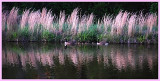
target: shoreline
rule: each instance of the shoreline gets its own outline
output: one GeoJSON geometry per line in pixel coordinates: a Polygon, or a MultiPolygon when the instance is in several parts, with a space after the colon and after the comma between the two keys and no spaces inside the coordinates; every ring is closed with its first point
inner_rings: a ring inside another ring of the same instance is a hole
{"type": "MultiPolygon", "coordinates": [[[[63,41],[59,42],[61,41],[58,42],[54,41],[2,41],[2,45],[4,43],[49,43],[58,44],[62,44],[65,42],[63,41]]],[[[158,45],[158,43],[145,43],[147,42],[143,43],[138,43],[140,42],[136,43],[127,43],[125,42],[121,43],[117,43],[111,42],[108,44],[129,44],[142,45],[158,45]]],[[[83,43],[76,42],[75,46],[76,45],[96,45],[96,42],[88,43],[85,42],[83,43]]]]}

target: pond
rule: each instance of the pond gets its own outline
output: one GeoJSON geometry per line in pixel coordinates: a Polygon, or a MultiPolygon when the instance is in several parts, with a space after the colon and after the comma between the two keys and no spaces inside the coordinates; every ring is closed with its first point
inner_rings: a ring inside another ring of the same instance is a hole
{"type": "Polygon", "coordinates": [[[55,43],[34,43],[36,42],[28,43],[8,42],[4,42],[2,48],[2,78],[5,79],[157,79],[158,77],[158,45],[150,45],[128,44],[110,44],[107,46],[85,45],[67,46],[66,48],[63,44],[55,43]]]}

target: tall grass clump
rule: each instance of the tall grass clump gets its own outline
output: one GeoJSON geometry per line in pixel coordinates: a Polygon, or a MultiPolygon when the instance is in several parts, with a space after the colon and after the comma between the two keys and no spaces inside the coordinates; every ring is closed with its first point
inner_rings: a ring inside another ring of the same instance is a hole
{"type": "Polygon", "coordinates": [[[65,22],[65,12],[63,11],[64,12],[60,12],[59,19],[59,32],[62,32],[63,26],[65,22]]]}
{"type": "Polygon", "coordinates": [[[148,28],[147,33],[148,34],[152,33],[153,26],[156,26],[157,24],[157,15],[155,14],[148,14],[147,17],[147,22],[146,23],[148,28]]]}
{"type": "Polygon", "coordinates": [[[19,17],[18,12],[18,8],[13,7],[11,11],[10,12],[6,11],[2,13],[2,30],[3,40],[8,40],[14,38],[12,37],[17,37],[17,33],[15,32],[20,28],[18,26],[20,18],[19,17]]]}
{"type": "Polygon", "coordinates": [[[7,19],[7,13],[5,12],[6,13],[2,13],[2,31],[5,31],[7,19]]]}
{"type": "Polygon", "coordinates": [[[121,10],[117,15],[113,16],[112,14],[110,15],[105,15],[101,18],[100,19],[96,19],[96,17],[93,13],[89,14],[80,14],[80,9],[78,8],[74,9],[72,13],[69,15],[64,13],[66,12],[61,10],[59,16],[53,15],[52,11],[45,8],[41,10],[34,11],[30,9],[26,10],[24,10],[22,14],[18,14],[18,9],[14,6],[11,11],[7,12],[5,10],[2,14],[2,24],[3,40],[6,41],[53,41],[57,42],[64,41],[64,37],[65,38],[69,40],[75,40],[81,42],[91,42],[97,42],[97,39],[108,42],[113,43],[158,43],[158,17],[156,13],[150,13],[144,14],[141,10],[139,13],[135,12],[136,13],[130,13],[126,11],[121,10]]]}
{"type": "Polygon", "coordinates": [[[108,32],[109,27],[113,26],[112,25],[112,16],[108,16],[110,15],[106,16],[106,14],[103,18],[102,22],[103,22],[104,27],[105,31],[104,29],[105,33],[104,31],[105,34],[109,34],[109,30],[108,32]]]}
{"type": "Polygon", "coordinates": [[[10,12],[7,19],[7,30],[10,31],[16,31],[18,28],[18,9],[14,7],[13,8],[10,12]]]}
{"type": "Polygon", "coordinates": [[[30,10],[28,9],[29,10],[25,10],[22,15],[20,23],[20,27],[22,30],[25,26],[26,28],[26,24],[27,26],[29,16],[30,10]]]}
{"type": "Polygon", "coordinates": [[[77,33],[78,23],[79,19],[78,14],[79,9],[77,8],[75,9],[74,9],[70,16],[69,15],[67,21],[69,25],[70,27],[71,25],[71,31],[72,35],[76,35],[77,33]]]}
{"type": "Polygon", "coordinates": [[[135,31],[136,19],[136,15],[133,14],[133,16],[132,14],[128,21],[128,35],[129,37],[134,35],[135,31]]]}

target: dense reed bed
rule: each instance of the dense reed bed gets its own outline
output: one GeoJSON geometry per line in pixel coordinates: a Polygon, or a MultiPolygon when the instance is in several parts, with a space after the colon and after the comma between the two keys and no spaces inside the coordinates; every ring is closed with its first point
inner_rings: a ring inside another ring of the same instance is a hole
{"type": "MultiPolygon", "coordinates": [[[[124,78],[130,74],[134,76],[136,75],[139,77],[143,75],[141,73],[145,72],[145,74],[148,69],[150,76],[146,75],[148,79],[149,78],[153,77],[152,75],[156,76],[157,78],[158,72],[157,73],[158,68],[156,67],[158,64],[158,45],[139,45],[135,44],[129,45],[117,45],[111,44],[108,46],[100,46],[99,48],[96,46],[85,45],[81,45],[74,47],[70,47],[64,48],[64,44],[42,43],[25,43],[27,44],[21,43],[8,43],[3,45],[2,56],[3,63],[2,61],[3,68],[6,67],[8,68],[3,70],[3,74],[4,73],[3,77],[6,78],[6,71],[9,70],[14,73],[18,70],[19,72],[19,69],[15,69],[15,68],[19,68],[25,72],[29,72],[28,76],[29,75],[33,75],[32,79],[33,78],[36,78],[33,74],[36,74],[38,79],[39,68],[41,70],[42,70],[43,74],[48,74],[44,72],[49,72],[50,74],[45,76],[50,76],[56,74],[56,75],[54,77],[55,79],[58,75],[57,74],[61,73],[59,76],[63,77],[64,74],[69,75],[67,74],[78,75],[76,74],[71,74],[74,73],[81,73],[85,65],[86,69],[85,70],[88,78],[98,77],[100,77],[95,74],[101,75],[99,74],[106,75],[106,76],[100,76],[106,78],[106,77],[111,77],[107,75],[109,71],[112,76],[118,75],[124,78]],[[14,70],[10,68],[10,67],[14,67],[14,70]],[[97,70],[95,72],[95,68],[96,69],[98,69],[98,73],[97,70]],[[114,68],[113,73],[111,73],[111,72],[114,68]],[[65,71],[64,73],[64,69],[68,69],[65,71]],[[105,71],[105,74],[103,74],[103,71],[105,71]],[[134,51],[134,50],[138,50],[139,51],[134,51]],[[68,68],[74,67],[71,69],[68,68]],[[124,73],[126,76],[124,76],[123,77],[124,73]],[[121,75],[118,74],[121,73],[121,75]],[[76,72],[71,72],[74,71],[76,72]],[[34,73],[32,74],[33,71],[34,73]],[[138,72],[140,73],[135,73],[138,72]]],[[[14,77],[16,75],[14,75],[10,77],[14,77]]],[[[130,78],[132,77],[127,77],[130,78]]]]}
{"type": "Polygon", "coordinates": [[[98,38],[102,41],[105,41],[111,43],[158,43],[158,18],[156,13],[151,13],[143,14],[143,12],[130,13],[126,11],[120,11],[116,16],[110,15],[105,15],[100,19],[96,19],[96,17],[93,13],[89,14],[80,14],[80,9],[77,8],[73,10],[73,12],[69,15],[65,15],[65,11],[61,11],[59,15],[60,16],[53,15],[52,11],[45,8],[44,8],[40,11],[41,10],[35,11],[30,10],[32,9],[24,10],[23,12],[20,16],[18,13],[18,8],[14,8],[10,11],[3,11],[2,18],[2,23],[3,41],[52,41],[59,42],[64,41],[64,37],[65,38],[69,40],[75,40],[81,42],[96,42],[98,38]]]}

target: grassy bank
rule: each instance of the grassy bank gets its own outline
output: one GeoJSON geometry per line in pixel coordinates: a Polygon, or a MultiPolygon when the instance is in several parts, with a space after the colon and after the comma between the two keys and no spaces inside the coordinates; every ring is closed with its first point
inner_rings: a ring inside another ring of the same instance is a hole
{"type": "Polygon", "coordinates": [[[143,12],[135,13],[130,13],[126,11],[120,11],[116,16],[108,15],[103,16],[103,18],[96,20],[96,16],[93,13],[89,14],[80,14],[80,9],[77,8],[73,10],[73,12],[69,15],[65,15],[65,11],[61,11],[59,16],[53,15],[52,16],[52,11],[48,10],[44,7],[41,12],[40,10],[37,11],[25,10],[24,11],[22,15],[18,14],[18,9],[14,7],[11,11],[3,11],[2,18],[2,40],[5,41],[50,41],[59,42],[64,41],[64,37],[65,38],[69,40],[74,40],[82,42],[96,42],[98,38],[102,41],[105,41],[111,43],[158,43],[158,24],[157,15],[154,13],[148,13],[144,15],[143,12]]]}

